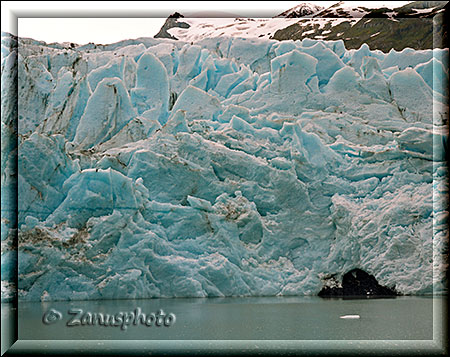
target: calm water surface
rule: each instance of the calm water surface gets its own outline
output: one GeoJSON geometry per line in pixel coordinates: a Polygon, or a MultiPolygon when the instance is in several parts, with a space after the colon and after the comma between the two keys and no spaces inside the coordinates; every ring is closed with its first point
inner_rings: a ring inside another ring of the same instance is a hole
{"type": "Polygon", "coordinates": [[[429,340],[433,338],[433,300],[438,298],[412,297],[402,297],[390,299],[366,299],[362,300],[324,299],[316,297],[266,297],[260,298],[151,299],[147,300],[120,300],[20,303],[18,307],[18,329],[19,339],[30,340],[123,340],[127,339],[140,340],[272,340],[429,340]],[[170,312],[176,316],[175,322],[167,321],[171,325],[157,327],[154,323],[149,327],[142,323],[129,326],[125,330],[118,326],[90,325],[88,312],[92,314],[99,313],[112,315],[135,312],[138,307],[147,316],[160,310],[167,316],[170,312]],[[85,324],[68,327],[67,323],[76,315],[67,313],[75,309],[82,310],[85,324]],[[342,319],[346,315],[359,315],[359,318],[342,319]],[[57,315],[52,321],[50,312],[57,315]],[[47,316],[46,324],[43,320],[43,316],[47,316]]]}

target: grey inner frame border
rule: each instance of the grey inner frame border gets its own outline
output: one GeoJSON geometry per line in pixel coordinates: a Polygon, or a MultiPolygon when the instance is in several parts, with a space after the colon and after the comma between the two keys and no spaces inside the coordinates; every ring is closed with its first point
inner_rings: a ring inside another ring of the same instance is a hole
{"type": "MultiPolygon", "coordinates": [[[[104,354],[119,355],[163,354],[168,355],[219,354],[235,355],[250,354],[316,355],[403,355],[407,356],[426,355],[446,355],[448,351],[447,339],[448,335],[446,328],[448,312],[447,307],[447,297],[441,299],[433,299],[433,340],[300,340],[296,341],[290,340],[162,340],[158,341],[124,340],[18,340],[17,307],[17,301],[13,301],[14,312],[4,317],[2,304],[2,346],[2,354],[6,351],[7,355],[30,355],[34,353],[43,353],[51,355],[64,355],[87,354],[100,355],[104,354]]],[[[160,10],[88,10],[76,9],[69,11],[59,10],[45,11],[25,10],[9,11],[10,26],[9,31],[14,34],[18,34],[18,18],[75,18],[79,17],[90,18],[167,18],[167,11],[160,10]]],[[[257,18],[270,17],[266,12],[259,10],[245,10],[240,10],[241,16],[257,18]]],[[[433,40],[434,44],[436,35],[433,31],[433,40]]],[[[433,29],[437,20],[433,19],[433,29]]],[[[433,204],[442,204],[442,202],[433,202],[433,204]]]]}

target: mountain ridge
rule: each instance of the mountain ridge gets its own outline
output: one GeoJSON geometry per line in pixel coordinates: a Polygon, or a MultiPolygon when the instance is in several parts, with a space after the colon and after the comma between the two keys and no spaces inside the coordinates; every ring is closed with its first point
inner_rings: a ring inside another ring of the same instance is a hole
{"type": "Polygon", "coordinates": [[[292,8],[287,10],[276,16],[276,17],[280,17],[293,18],[302,17],[312,15],[314,15],[325,9],[325,7],[319,5],[308,3],[300,3],[300,4],[292,8]]]}
{"type": "Polygon", "coordinates": [[[341,1],[327,8],[321,9],[313,4],[302,3],[271,18],[185,18],[182,14],[176,13],[169,17],[155,38],[169,38],[174,40],[195,41],[204,38],[226,36],[233,37],[273,39],[281,41],[286,40],[302,40],[306,38],[318,40],[343,40],[348,49],[358,49],[364,42],[373,50],[388,52],[392,49],[401,50],[407,47],[415,49],[428,49],[438,47],[442,48],[448,37],[444,19],[449,3],[445,1],[415,1],[399,7],[386,6],[372,8],[370,4],[355,6],[349,6],[348,2],[341,1]]]}

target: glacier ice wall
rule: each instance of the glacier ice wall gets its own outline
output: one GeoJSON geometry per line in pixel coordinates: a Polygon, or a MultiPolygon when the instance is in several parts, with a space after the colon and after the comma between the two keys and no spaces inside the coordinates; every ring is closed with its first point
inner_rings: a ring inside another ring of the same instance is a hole
{"type": "MultiPolygon", "coordinates": [[[[342,41],[275,41],[262,39],[210,38],[194,43],[142,38],[105,46],[91,45],[69,47],[20,38],[18,54],[2,43],[2,77],[12,56],[18,56],[18,158],[19,296],[24,300],[317,294],[330,277],[338,278],[355,267],[373,274],[380,283],[406,294],[425,294],[444,290],[443,263],[439,258],[446,245],[446,206],[441,204],[447,188],[444,154],[447,145],[446,116],[448,50],[389,52],[371,51],[365,44],[358,50],[346,50],[342,41]]],[[[14,149],[2,140],[2,185],[12,185],[7,153],[14,149]]],[[[11,240],[13,223],[2,219],[2,263],[10,250],[4,249],[11,240]]],[[[14,104],[2,94],[2,136],[8,137],[12,123],[4,109],[14,104]]]]}

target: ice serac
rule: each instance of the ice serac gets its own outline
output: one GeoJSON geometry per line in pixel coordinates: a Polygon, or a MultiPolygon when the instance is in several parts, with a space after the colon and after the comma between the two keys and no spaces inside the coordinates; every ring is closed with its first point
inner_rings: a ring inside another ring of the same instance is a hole
{"type": "Polygon", "coordinates": [[[167,71],[162,62],[152,53],[146,52],[140,58],[137,65],[136,88],[131,89],[131,97],[134,107],[137,108],[138,113],[147,116],[151,113],[151,117],[156,119],[163,124],[167,119],[169,100],[169,87],[167,71]]]}
{"type": "Polygon", "coordinates": [[[75,161],[70,158],[65,150],[65,145],[64,136],[57,134],[47,136],[35,132],[28,139],[23,141],[19,146],[18,167],[19,173],[18,184],[19,182],[18,194],[21,198],[19,202],[19,211],[18,220],[21,225],[28,216],[42,220],[52,213],[65,197],[62,188],[63,185],[70,176],[79,169],[78,161],[75,161]]]}
{"type": "Polygon", "coordinates": [[[314,57],[296,50],[293,50],[277,57],[271,61],[271,73],[272,77],[271,90],[278,93],[297,93],[308,92],[311,90],[307,86],[307,82],[312,76],[316,74],[316,66],[318,62],[314,57]]]}
{"type": "Polygon", "coordinates": [[[72,145],[78,148],[87,149],[93,146],[109,139],[124,127],[132,118],[136,116],[136,110],[131,104],[129,95],[123,83],[118,77],[113,78],[104,78],[97,86],[94,92],[88,101],[83,115],[80,120],[72,145]]]}
{"type": "Polygon", "coordinates": [[[433,96],[432,91],[419,74],[413,68],[407,68],[403,70],[395,73],[390,78],[390,82],[389,84],[392,95],[398,106],[400,111],[408,120],[418,122],[425,121],[429,123],[432,122],[430,114],[432,111],[433,96]]]}
{"type": "MultiPolygon", "coordinates": [[[[396,293],[415,294],[445,291],[444,261],[440,257],[446,248],[448,211],[443,199],[447,193],[445,155],[448,140],[446,95],[448,50],[421,51],[407,50],[387,54],[364,47],[347,51],[342,41],[307,40],[278,42],[262,38],[246,39],[222,36],[188,43],[164,39],[136,39],[103,46],[90,45],[70,47],[19,38],[19,132],[17,150],[11,141],[2,141],[2,187],[13,187],[15,149],[18,153],[19,298],[26,300],[283,295],[315,295],[333,279],[340,281],[346,273],[359,268],[396,293]]],[[[13,103],[2,98],[2,136],[10,139],[14,133],[12,114],[13,103]]],[[[6,208],[2,189],[2,246],[11,247],[14,222],[3,219],[6,208]]],[[[9,63],[16,54],[5,45],[1,77],[13,76],[9,63]]],[[[2,281],[11,282],[12,270],[3,273],[3,261],[13,261],[14,249],[2,250],[2,281]]]]}
{"type": "Polygon", "coordinates": [[[184,110],[186,117],[186,119],[190,121],[202,119],[211,120],[216,120],[218,116],[222,111],[221,104],[218,98],[207,93],[193,86],[187,86],[181,94],[174,106],[171,112],[175,114],[180,110],[184,110]]]}
{"type": "Polygon", "coordinates": [[[133,184],[133,180],[110,168],[106,170],[98,169],[88,169],[75,173],[65,181],[62,189],[65,194],[65,199],[52,213],[45,221],[50,224],[59,224],[66,221],[69,227],[83,228],[90,217],[104,216],[110,214],[116,209],[125,212],[135,212],[142,203],[142,195],[149,192],[137,184],[133,184]]]}

